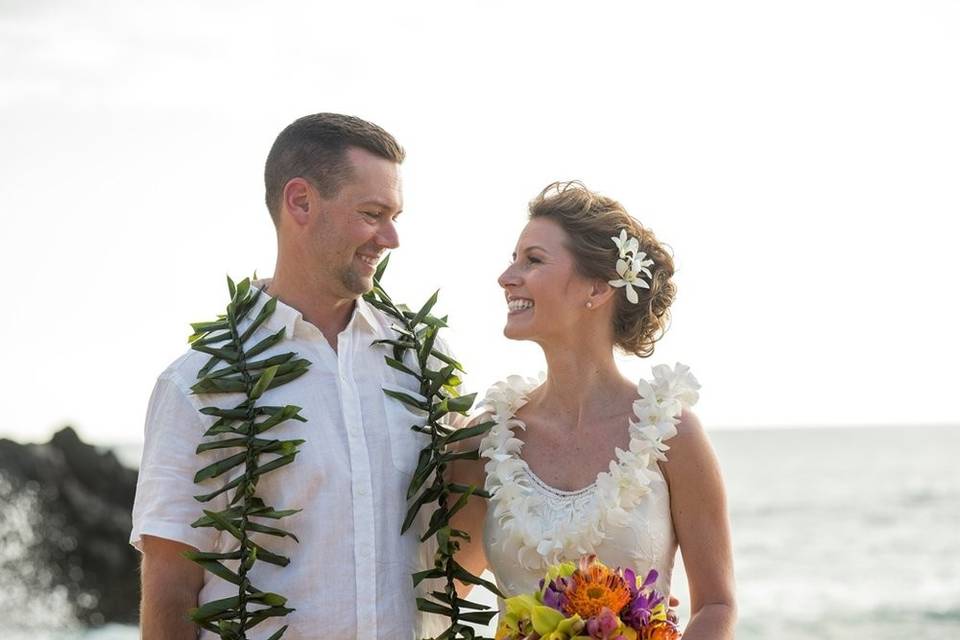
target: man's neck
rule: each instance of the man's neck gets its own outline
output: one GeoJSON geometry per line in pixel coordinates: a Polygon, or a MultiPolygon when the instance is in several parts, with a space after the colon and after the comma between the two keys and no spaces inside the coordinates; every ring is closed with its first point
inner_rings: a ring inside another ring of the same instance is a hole
{"type": "Polygon", "coordinates": [[[347,327],[357,302],[356,298],[346,298],[338,297],[318,287],[305,286],[300,283],[293,283],[279,275],[266,283],[265,292],[300,312],[304,320],[317,327],[334,350],[337,351],[337,337],[347,327]]]}

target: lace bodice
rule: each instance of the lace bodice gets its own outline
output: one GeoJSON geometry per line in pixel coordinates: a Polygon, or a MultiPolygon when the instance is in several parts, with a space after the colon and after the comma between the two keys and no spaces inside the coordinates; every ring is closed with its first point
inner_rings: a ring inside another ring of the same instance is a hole
{"type": "Polygon", "coordinates": [[[699,385],[686,366],[680,364],[674,369],[662,364],[653,369],[654,379],[640,382],[634,408],[636,420],[630,420],[630,445],[627,451],[617,449],[617,459],[588,487],[573,492],[554,489],[539,478],[519,455],[523,443],[514,436],[514,429],[526,427],[515,415],[538,381],[513,376],[491,388],[481,407],[492,414],[495,425],[481,443],[481,452],[486,459],[486,488],[492,494],[484,527],[484,541],[487,557],[501,590],[508,596],[535,590],[547,567],[562,561],[575,561],[584,553],[595,553],[604,564],[632,568],[642,574],[655,567],[660,575],[655,588],[668,594],[677,544],[672,525],[668,487],[657,463],[666,460],[667,440],[676,434],[676,425],[683,408],[695,404],[699,385]]]}

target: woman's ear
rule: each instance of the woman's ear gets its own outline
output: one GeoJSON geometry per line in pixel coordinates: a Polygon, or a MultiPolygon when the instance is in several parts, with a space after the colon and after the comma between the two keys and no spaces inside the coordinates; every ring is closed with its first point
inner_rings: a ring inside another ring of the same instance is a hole
{"type": "Polygon", "coordinates": [[[594,280],[591,286],[586,304],[589,309],[597,309],[608,303],[612,298],[617,290],[608,283],[600,280],[594,280]]]}

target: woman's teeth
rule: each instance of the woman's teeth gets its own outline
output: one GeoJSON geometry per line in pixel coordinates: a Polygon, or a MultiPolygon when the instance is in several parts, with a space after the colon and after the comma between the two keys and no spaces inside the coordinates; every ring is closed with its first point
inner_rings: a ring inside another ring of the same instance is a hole
{"type": "Polygon", "coordinates": [[[521,299],[517,299],[508,301],[508,308],[510,312],[521,311],[527,309],[532,308],[534,305],[533,301],[529,300],[521,299]]]}

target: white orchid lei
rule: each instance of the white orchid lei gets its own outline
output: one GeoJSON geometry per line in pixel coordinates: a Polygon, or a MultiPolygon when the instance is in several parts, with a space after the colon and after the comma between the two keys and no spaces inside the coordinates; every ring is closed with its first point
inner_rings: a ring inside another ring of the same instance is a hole
{"type": "Polygon", "coordinates": [[[620,237],[610,237],[619,250],[619,257],[616,264],[616,268],[619,278],[614,280],[610,280],[609,284],[614,287],[624,287],[628,301],[635,305],[640,299],[634,287],[650,288],[649,282],[640,274],[645,274],[647,278],[652,279],[652,274],[648,267],[654,264],[653,260],[648,258],[646,253],[640,250],[640,243],[636,237],[628,235],[626,229],[621,229],[620,237]]]}
{"type": "Polygon", "coordinates": [[[490,413],[495,424],[480,445],[481,455],[487,459],[485,488],[491,496],[491,506],[504,535],[501,541],[506,556],[513,557],[527,570],[540,570],[559,562],[594,552],[606,536],[609,527],[622,526],[628,522],[628,513],[652,491],[651,484],[657,476],[656,464],[667,459],[665,453],[669,448],[665,441],[677,434],[676,425],[683,409],[694,405],[698,401],[700,385],[687,366],[677,363],[675,368],[665,365],[654,366],[652,380],[641,380],[638,386],[638,399],[632,404],[636,420],[629,420],[630,444],[627,451],[616,449],[617,460],[610,463],[609,471],[598,474],[595,484],[587,489],[596,495],[575,520],[545,529],[541,524],[547,521],[543,514],[548,505],[544,496],[534,491],[528,466],[519,456],[523,443],[514,436],[513,428],[525,429],[525,424],[514,416],[527,401],[527,396],[538,384],[537,380],[514,375],[492,386],[480,405],[481,409],[490,413]]]}

